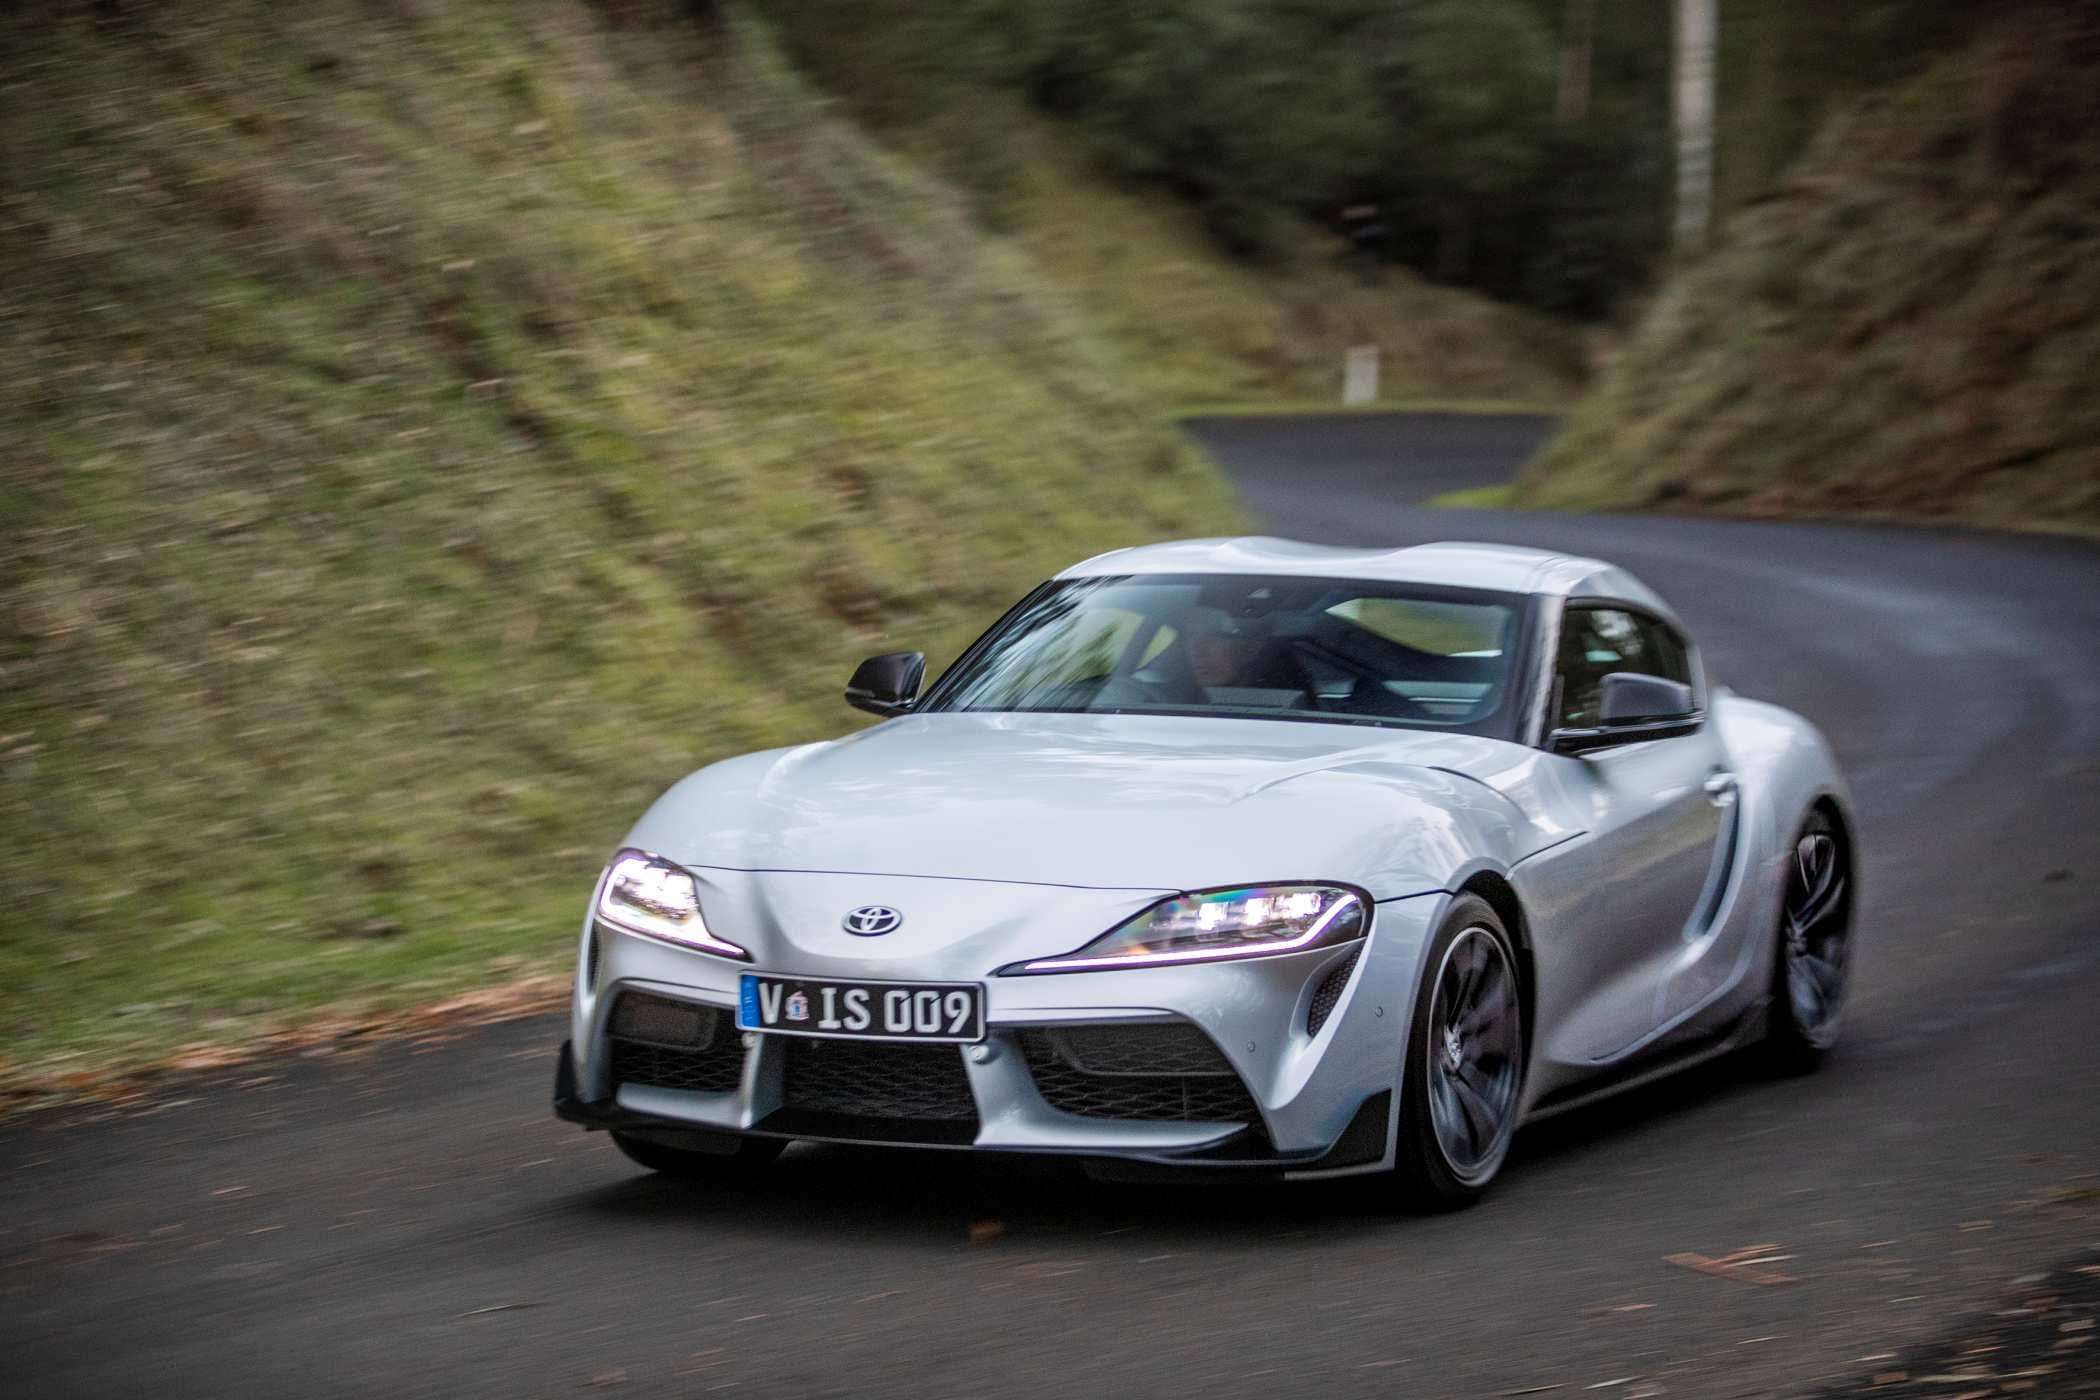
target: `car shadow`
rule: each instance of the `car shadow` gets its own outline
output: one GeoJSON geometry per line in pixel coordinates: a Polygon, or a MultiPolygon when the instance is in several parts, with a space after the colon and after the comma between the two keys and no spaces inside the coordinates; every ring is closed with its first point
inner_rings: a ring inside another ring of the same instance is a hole
{"type": "MultiPolygon", "coordinates": [[[[726,1180],[684,1180],[638,1173],[574,1198],[579,1208],[611,1218],[659,1226],[669,1219],[702,1223],[730,1211],[743,1229],[755,1227],[841,1239],[877,1239],[929,1232],[987,1241],[1009,1233],[1109,1240],[1142,1224],[1149,1243],[1178,1235],[1216,1242],[1222,1233],[1254,1239],[1287,1234],[1297,1238],[1358,1235],[1380,1212],[1371,1195],[1340,1183],[1285,1184],[1218,1181],[1192,1174],[1187,1182],[1127,1184],[1094,1180],[1076,1160],[799,1143],[768,1169],[726,1180]]],[[[627,1165],[614,1154],[607,1164],[617,1170],[627,1165]]]]}
{"type": "Polygon", "coordinates": [[[1616,1145],[1645,1128],[1660,1127],[1684,1116],[1752,1098],[1771,1089],[1776,1081],[1745,1055],[1735,1054],[1709,1061],[1648,1084],[1526,1126],[1518,1136],[1504,1171],[1528,1173],[1541,1171],[1594,1150],[1616,1145]]]}
{"type": "Polygon", "coordinates": [[[1757,1089],[1766,1080],[1739,1061],[1722,1060],[1526,1128],[1517,1138],[1502,1186],[1471,1211],[1441,1214],[1411,1211],[1384,1177],[1301,1183],[1239,1180],[1199,1171],[1169,1181],[1128,1183],[1092,1179],[1075,1159],[799,1143],[769,1167],[744,1175],[694,1181],[654,1175],[630,1166],[606,1143],[606,1170],[630,1173],[571,1198],[572,1206],[612,1224],[704,1226],[731,1213],[742,1227],[868,1241],[928,1233],[988,1241],[1007,1234],[1109,1241],[1142,1227],[1145,1248],[1178,1238],[1212,1244],[1291,1238],[1300,1244],[1361,1239],[1366,1229],[1403,1228],[1439,1235],[1484,1212],[1528,1209],[1533,1198],[1540,1178],[1583,1168],[1585,1157],[1624,1146],[1628,1136],[1757,1089]]]}

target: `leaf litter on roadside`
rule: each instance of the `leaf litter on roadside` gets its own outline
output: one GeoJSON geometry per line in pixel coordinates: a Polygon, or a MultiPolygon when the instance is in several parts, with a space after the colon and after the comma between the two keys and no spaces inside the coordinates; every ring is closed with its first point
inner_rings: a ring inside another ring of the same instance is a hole
{"type": "Polygon", "coordinates": [[[1780,1245],[1758,1244],[1743,1247],[1715,1259],[1692,1251],[1664,1255],[1664,1262],[1693,1271],[1746,1283],[1768,1286],[1790,1284],[1798,1281],[1794,1276],[1766,1267],[1796,1257],[1779,1251],[1780,1245]]]}

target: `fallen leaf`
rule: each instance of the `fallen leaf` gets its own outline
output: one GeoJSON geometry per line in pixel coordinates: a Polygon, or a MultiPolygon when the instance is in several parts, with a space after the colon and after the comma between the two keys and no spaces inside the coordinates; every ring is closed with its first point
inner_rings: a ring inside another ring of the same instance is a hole
{"type": "Polygon", "coordinates": [[[1775,1246],[1761,1245],[1738,1250],[1717,1259],[1695,1253],[1687,1252],[1665,1256],[1664,1261],[1680,1267],[1715,1276],[1765,1286],[1789,1284],[1797,1281],[1793,1276],[1757,1266],[1753,1263],[1771,1254],[1775,1246]]]}

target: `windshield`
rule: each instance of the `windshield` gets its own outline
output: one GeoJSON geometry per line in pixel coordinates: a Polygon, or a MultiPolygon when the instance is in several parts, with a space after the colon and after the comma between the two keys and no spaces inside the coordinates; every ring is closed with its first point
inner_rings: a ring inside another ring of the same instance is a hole
{"type": "Polygon", "coordinates": [[[936,687],[920,710],[1189,714],[1324,721],[1499,733],[1508,702],[1521,601],[1514,596],[1418,585],[1254,575],[1138,576],[1068,579],[1045,586],[978,643],[936,687]]]}

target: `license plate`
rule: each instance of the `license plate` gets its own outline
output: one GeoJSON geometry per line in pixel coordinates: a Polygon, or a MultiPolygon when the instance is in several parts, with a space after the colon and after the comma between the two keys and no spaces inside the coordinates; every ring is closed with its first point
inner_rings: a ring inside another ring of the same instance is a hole
{"type": "Polygon", "coordinates": [[[769,1033],[823,1037],[951,1043],[975,1043],[985,1038],[982,986],[975,984],[869,982],[741,974],[738,1028],[769,1033]]]}

